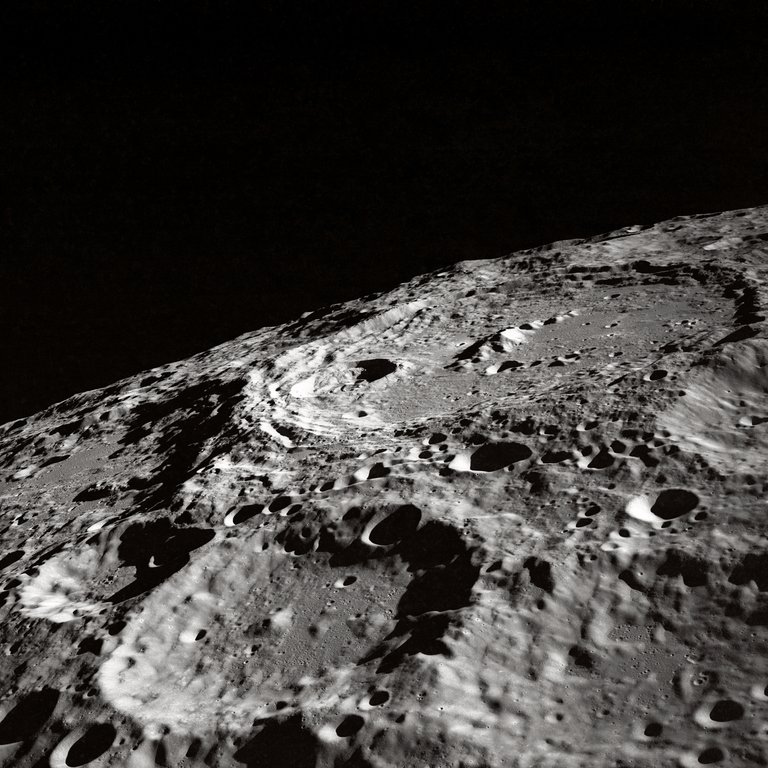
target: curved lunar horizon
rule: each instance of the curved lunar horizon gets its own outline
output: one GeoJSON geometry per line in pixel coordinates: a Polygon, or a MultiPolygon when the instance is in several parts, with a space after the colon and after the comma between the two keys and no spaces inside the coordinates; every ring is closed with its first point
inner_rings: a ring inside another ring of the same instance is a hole
{"type": "Polygon", "coordinates": [[[768,761],[768,545],[765,502],[768,447],[768,206],[632,226],[590,239],[561,241],[497,259],[461,262],[379,294],[310,312],[287,324],[259,329],[198,355],[89,391],[0,427],[0,647],[0,765],[27,768],[75,766],[239,766],[281,768],[384,768],[761,765],[768,761]]]}

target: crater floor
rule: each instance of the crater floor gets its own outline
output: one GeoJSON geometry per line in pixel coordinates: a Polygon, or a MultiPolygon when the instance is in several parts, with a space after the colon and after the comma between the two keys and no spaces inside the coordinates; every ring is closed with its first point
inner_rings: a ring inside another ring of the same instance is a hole
{"type": "Polygon", "coordinates": [[[377,295],[310,313],[284,326],[265,328],[195,356],[77,396],[0,429],[0,765],[23,768],[239,766],[279,768],[438,768],[765,765],[768,758],[768,332],[768,207],[680,218],[579,241],[562,241],[495,260],[463,262],[377,295]]]}

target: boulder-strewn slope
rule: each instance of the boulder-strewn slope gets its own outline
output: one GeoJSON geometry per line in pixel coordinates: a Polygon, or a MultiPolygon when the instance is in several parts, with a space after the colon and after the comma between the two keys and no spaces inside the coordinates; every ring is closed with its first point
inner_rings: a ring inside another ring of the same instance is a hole
{"type": "Polygon", "coordinates": [[[675,219],[648,228],[632,227],[590,240],[561,242],[490,261],[465,262],[376,295],[248,334],[195,357],[69,399],[31,418],[0,426],[0,764],[20,768],[74,766],[428,767],[762,765],[768,758],[768,519],[766,512],[768,441],[768,207],[675,219]]]}

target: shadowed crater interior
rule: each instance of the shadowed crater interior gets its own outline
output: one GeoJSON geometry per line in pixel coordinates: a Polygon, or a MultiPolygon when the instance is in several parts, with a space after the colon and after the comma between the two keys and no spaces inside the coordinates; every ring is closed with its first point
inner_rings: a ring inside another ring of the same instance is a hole
{"type": "Polygon", "coordinates": [[[141,594],[155,587],[189,563],[189,553],[214,539],[215,533],[212,529],[180,528],[172,525],[167,518],[160,518],[150,522],[133,524],[126,529],[121,538],[118,554],[123,566],[134,566],[136,573],[135,580],[109,598],[111,602],[118,603],[141,594]]]}
{"type": "Polygon", "coordinates": [[[659,495],[652,507],[652,512],[659,517],[665,520],[669,520],[677,518],[690,512],[698,506],[699,498],[695,493],[684,489],[664,489],[659,495]]]}
{"type": "Polygon", "coordinates": [[[760,592],[768,591],[768,554],[764,553],[749,553],[744,556],[742,560],[734,569],[729,579],[730,582],[736,585],[742,585],[746,584],[750,581],[754,581],[760,592]]]}
{"type": "Polygon", "coordinates": [[[294,715],[287,720],[268,722],[256,736],[234,754],[235,761],[246,764],[247,768],[274,768],[279,765],[294,768],[315,768],[318,744],[313,734],[304,726],[300,715],[294,715]]]}
{"type": "Polygon", "coordinates": [[[50,688],[46,688],[28,694],[11,709],[0,724],[0,744],[10,744],[34,738],[52,714],[59,699],[59,692],[50,688]]]}
{"type": "Polygon", "coordinates": [[[399,601],[396,612],[397,624],[385,643],[366,657],[362,663],[384,656],[377,671],[383,673],[393,671],[408,656],[418,653],[429,655],[450,655],[450,651],[442,639],[453,618],[453,612],[470,605],[472,589],[479,575],[480,567],[473,561],[473,552],[453,527],[431,520],[414,535],[407,538],[398,546],[397,551],[408,564],[408,570],[416,574],[399,601]],[[395,641],[393,648],[387,641],[395,641]],[[405,636],[405,642],[399,642],[405,636]]]}
{"type": "Polygon", "coordinates": [[[399,507],[391,514],[376,525],[369,534],[370,541],[375,544],[383,546],[394,544],[416,531],[421,519],[421,511],[413,505],[407,504],[399,507]]]}
{"type": "Polygon", "coordinates": [[[398,366],[392,361],[385,359],[371,359],[359,361],[354,365],[362,369],[358,376],[358,381],[372,382],[382,378],[396,371],[398,366]]]}
{"type": "Polygon", "coordinates": [[[475,471],[491,472],[500,470],[514,463],[525,460],[532,455],[532,451],[524,444],[512,442],[504,443],[487,443],[476,450],[471,457],[470,468],[475,471]]]}
{"type": "Polygon", "coordinates": [[[116,736],[116,730],[110,723],[92,725],[81,738],[73,744],[69,751],[65,762],[67,766],[82,766],[87,764],[104,754],[112,745],[116,736]]]}

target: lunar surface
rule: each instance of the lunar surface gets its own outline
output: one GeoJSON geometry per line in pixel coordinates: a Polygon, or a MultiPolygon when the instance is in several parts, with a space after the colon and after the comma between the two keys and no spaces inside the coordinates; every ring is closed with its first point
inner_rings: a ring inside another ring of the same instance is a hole
{"type": "Polygon", "coordinates": [[[0,665],[0,764],[19,768],[245,766],[252,768],[380,768],[765,765],[768,758],[768,344],[768,207],[672,219],[650,227],[633,226],[595,238],[559,242],[492,260],[463,262],[373,296],[315,311],[283,326],[263,328],[191,358],[68,399],[35,415],[0,427],[0,665]]]}

